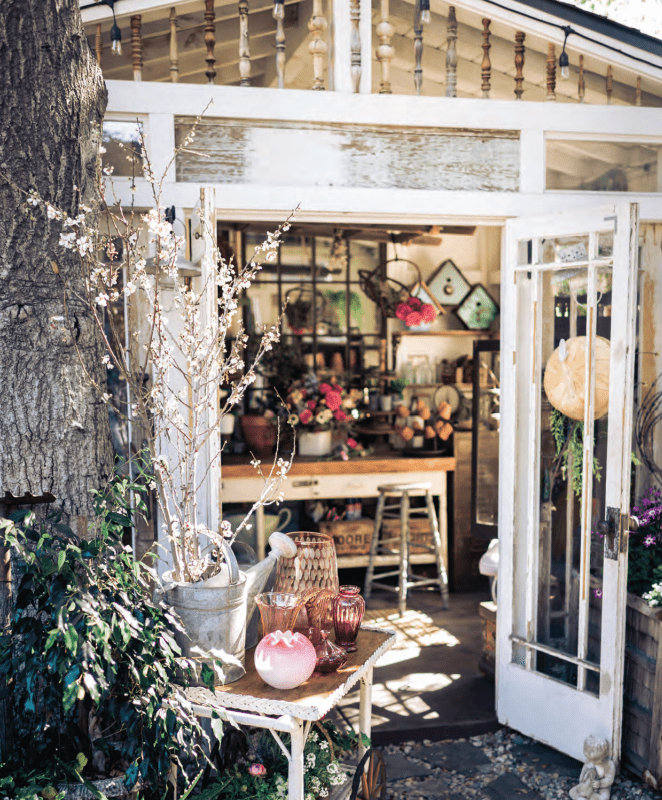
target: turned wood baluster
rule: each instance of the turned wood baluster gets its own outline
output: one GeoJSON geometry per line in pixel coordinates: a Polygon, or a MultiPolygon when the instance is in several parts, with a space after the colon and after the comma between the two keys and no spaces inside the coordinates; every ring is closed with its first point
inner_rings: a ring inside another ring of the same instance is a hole
{"type": "Polygon", "coordinates": [[[416,95],[420,95],[422,84],[422,73],[423,35],[423,25],[421,21],[421,17],[420,0],[416,0],[414,11],[414,48],[415,60],[414,79],[416,95]]]}
{"type": "Polygon", "coordinates": [[[395,50],[391,43],[394,29],[389,20],[389,0],[381,0],[381,19],[376,28],[376,32],[379,39],[380,43],[376,51],[376,58],[379,60],[381,69],[381,77],[379,93],[392,93],[390,78],[390,62],[394,56],[395,50]]]}
{"type": "Polygon", "coordinates": [[[101,25],[100,23],[97,23],[96,29],[95,42],[95,47],[96,59],[100,67],[102,58],[103,48],[103,41],[101,25]]]}
{"type": "Polygon", "coordinates": [[[489,98],[490,92],[491,68],[489,53],[491,47],[490,40],[490,28],[491,20],[487,18],[482,18],[483,29],[482,33],[483,41],[482,48],[484,53],[481,65],[482,77],[482,98],[489,98]]]}
{"type": "Polygon", "coordinates": [[[613,83],[613,79],[612,66],[608,65],[607,69],[606,82],[606,86],[607,104],[612,104],[613,83]]]}
{"type": "Polygon", "coordinates": [[[134,81],[142,81],[142,50],[141,27],[141,15],[132,15],[130,22],[132,33],[132,51],[133,77],[134,81]]]}
{"type": "Polygon", "coordinates": [[[353,93],[359,93],[362,68],[361,61],[360,17],[360,0],[350,0],[350,19],[351,23],[350,44],[350,51],[351,55],[350,68],[353,93]]]}
{"type": "Polygon", "coordinates": [[[585,90],[584,67],[584,55],[579,55],[579,69],[578,88],[578,92],[579,102],[583,103],[585,99],[585,90]]]}
{"type": "Polygon", "coordinates": [[[206,59],[207,69],[205,73],[208,79],[208,83],[213,84],[216,76],[214,51],[216,39],[215,32],[215,23],[214,0],[205,0],[205,12],[204,16],[205,22],[205,43],[207,51],[206,59]]]}
{"type": "Polygon", "coordinates": [[[454,6],[449,6],[447,30],[446,72],[446,91],[445,93],[447,97],[457,97],[457,53],[456,49],[457,33],[456,11],[454,6]]]}
{"type": "Polygon", "coordinates": [[[275,46],[276,50],[276,64],[277,82],[278,88],[284,88],[285,52],[284,12],[284,2],[275,2],[272,14],[276,22],[275,46]]]}
{"type": "Polygon", "coordinates": [[[642,106],[641,78],[639,75],[636,82],[635,103],[636,106],[642,106]]]}
{"type": "Polygon", "coordinates": [[[178,82],[179,67],[178,64],[178,56],[177,33],[178,25],[176,11],[175,7],[172,7],[170,13],[170,78],[171,82],[178,82]]]}
{"type": "Polygon", "coordinates": [[[248,15],[249,9],[248,0],[240,0],[238,5],[240,34],[239,37],[239,62],[238,66],[240,75],[240,86],[250,86],[250,53],[248,27],[248,15]]]}
{"type": "Polygon", "coordinates": [[[556,83],[556,66],[555,45],[551,43],[548,46],[548,53],[546,65],[547,77],[547,93],[546,100],[551,101],[555,101],[556,99],[555,89],[556,83]]]}
{"type": "Polygon", "coordinates": [[[328,24],[323,12],[323,0],[313,0],[313,13],[311,18],[308,23],[308,28],[312,35],[312,40],[309,45],[309,51],[313,58],[313,90],[324,90],[324,63],[328,48],[324,37],[328,24]]]}
{"type": "Polygon", "coordinates": [[[524,44],[525,38],[525,33],[521,31],[517,31],[515,35],[516,44],[515,49],[515,66],[516,70],[515,79],[515,94],[517,100],[521,100],[523,92],[523,68],[525,61],[525,48],[524,44]]]}

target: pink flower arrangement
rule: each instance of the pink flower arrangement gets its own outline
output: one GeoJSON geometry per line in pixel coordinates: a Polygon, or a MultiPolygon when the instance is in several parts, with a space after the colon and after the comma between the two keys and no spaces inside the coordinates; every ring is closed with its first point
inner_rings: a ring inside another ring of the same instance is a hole
{"type": "Polygon", "coordinates": [[[286,403],[289,410],[289,421],[295,428],[300,426],[310,430],[324,430],[339,424],[351,422],[351,417],[348,411],[356,405],[353,398],[343,391],[339,384],[323,382],[312,389],[307,390],[301,387],[299,383],[295,384],[288,393],[286,403]]]}
{"type": "Polygon", "coordinates": [[[410,296],[407,301],[400,303],[396,308],[396,317],[401,320],[409,327],[415,327],[427,323],[431,323],[437,317],[437,312],[433,305],[429,303],[423,303],[418,297],[410,296]]]}

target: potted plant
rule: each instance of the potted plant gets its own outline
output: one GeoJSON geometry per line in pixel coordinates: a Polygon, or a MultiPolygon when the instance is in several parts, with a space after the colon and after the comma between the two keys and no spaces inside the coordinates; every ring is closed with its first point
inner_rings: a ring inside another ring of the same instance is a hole
{"type": "Polygon", "coordinates": [[[401,378],[397,378],[386,382],[384,393],[379,396],[380,410],[388,412],[392,411],[394,402],[401,400],[403,392],[408,383],[407,379],[401,378]]]}
{"type": "Polygon", "coordinates": [[[289,411],[288,423],[295,429],[297,437],[297,448],[299,455],[315,457],[329,455],[332,450],[332,429],[342,427],[347,428],[353,419],[353,412],[357,414],[356,405],[361,394],[357,389],[347,393],[339,384],[332,381],[319,383],[315,375],[310,373],[303,382],[296,382],[291,388],[286,399],[286,405],[289,411]]]}
{"type": "MultiPolygon", "coordinates": [[[[185,755],[203,753],[195,739],[204,735],[184,693],[193,676],[193,660],[182,656],[172,634],[181,624],[167,607],[152,600],[153,572],[143,563],[135,561],[130,548],[122,544],[123,533],[134,524],[129,494],[133,493],[141,509],[140,486],[116,477],[106,494],[95,497],[96,514],[87,530],[76,535],[53,514],[41,523],[28,510],[14,512],[9,519],[0,520],[2,539],[18,556],[19,584],[9,632],[0,642],[0,686],[11,693],[14,710],[11,750],[0,768],[0,785],[4,796],[56,800],[68,783],[84,783],[96,798],[119,786],[126,794],[138,785],[161,796],[172,764],[181,764],[185,755]]],[[[211,669],[203,665],[203,678],[213,690],[214,676],[211,669]]],[[[220,731],[221,720],[214,720],[214,729],[220,731]]]]}

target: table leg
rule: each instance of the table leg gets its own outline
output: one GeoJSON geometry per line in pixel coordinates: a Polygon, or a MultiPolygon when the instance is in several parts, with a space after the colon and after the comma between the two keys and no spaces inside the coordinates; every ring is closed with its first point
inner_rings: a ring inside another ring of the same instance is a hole
{"type": "Polygon", "coordinates": [[[266,544],[266,535],[264,511],[264,507],[260,505],[255,512],[256,524],[256,545],[257,557],[260,561],[265,558],[266,544]]]}
{"type": "Polygon", "coordinates": [[[304,800],[304,748],[305,744],[304,729],[304,724],[302,720],[295,719],[296,728],[291,734],[291,740],[290,757],[288,769],[288,800],[304,800]]]}
{"type": "MultiPolygon", "coordinates": [[[[359,717],[359,732],[369,737],[371,732],[372,698],[373,670],[372,666],[360,680],[359,717]]],[[[366,751],[366,747],[361,743],[359,743],[359,759],[362,758],[366,751]]]]}

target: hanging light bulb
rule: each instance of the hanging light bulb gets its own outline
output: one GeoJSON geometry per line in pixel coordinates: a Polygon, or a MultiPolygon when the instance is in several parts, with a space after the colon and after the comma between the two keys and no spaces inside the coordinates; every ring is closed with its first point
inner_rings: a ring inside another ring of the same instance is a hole
{"type": "Polygon", "coordinates": [[[285,14],[284,11],[284,0],[275,0],[274,4],[273,15],[273,19],[284,19],[285,14]]]}
{"type": "Polygon", "coordinates": [[[114,55],[120,56],[122,53],[121,35],[121,31],[118,25],[114,22],[110,32],[111,44],[111,50],[114,55]]]}
{"type": "Polygon", "coordinates": [[[563,48],[559,58],[559,65],[562,79],[566,80],[570,77],[569,66],[569,58],[566,51],[566,45],[568,36],[575,31],[570,27],[566,25],[563,29],[565,34],[563,48]]]}
{"type": "Polygon", "coordinates": [[[431,18],[430,5],[430,0],[420,0],[420,21],[422,25],[429,24],[431,18]]]}

